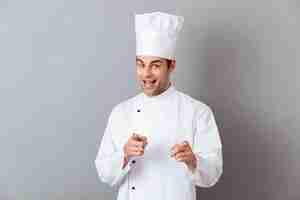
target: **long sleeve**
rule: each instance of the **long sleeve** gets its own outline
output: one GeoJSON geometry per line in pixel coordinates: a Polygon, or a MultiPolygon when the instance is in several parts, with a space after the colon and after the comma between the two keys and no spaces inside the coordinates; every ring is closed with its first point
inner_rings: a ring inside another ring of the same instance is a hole
{"type": "Polygon", "coordinates": [[[120,114],[115,110],[113,110],[109,117],[107,125],[105,129],[104,133],[95,161],[96,168],[100,179],[105,183],[109,184],[111,186],[119,186],[123,179],[126,175],[130,169],[130,165],[128,163],[124,169],[122,169],[124,159],[124,155],[123,148],[117,148],[113,141],[112,136],[114,131],[119,131],[115,127],[120,127],[122,122],[118,119],[120,114]]]}
{"type": "Polygon", "coordinates": [[[196,169],[192,170],[187,170],[194,184],[200,187],[210,187],[216,184],[221,176],[223,171],[223,167],[222,146],[218,130],[213,113],[209,107],[205,106],[203,110],[196,115],[195,123],[196,127],[194,138],[193,147],[193,151],[196,156],[197,164],[196,169]]]}

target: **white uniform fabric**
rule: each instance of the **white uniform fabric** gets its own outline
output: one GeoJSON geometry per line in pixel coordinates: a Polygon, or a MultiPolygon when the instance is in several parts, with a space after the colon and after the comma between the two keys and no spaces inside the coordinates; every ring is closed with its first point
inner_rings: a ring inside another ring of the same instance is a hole
{"type": "Polygon", "coordinates": [[[165,13],[159,12],[152,12],[154,13],[136,14],[135,17],[135,22],[136,44],[136,55],[141,55],[156,56],[173,60],[175,59],[176,42],[180,31],[183,25],[184,19],[182,16],[177,16],[165,13]]]}
{"type": "Polygon", "coordinates": [[[196,195],[195,186],[206,187],[211,187],[218,181],[223,171],[222,146],[218,130],[212,110],[205,104],[177,90],[172,84],[167,90],[157,96],[149,97],[141,93],[119,104],[113,108],[108,121],[95,162],[96,168],[99,176],[102,181],[112,186],[119,187],[117,200],[196,200],[196,195]],[[147,136],[148,142],[143,156],[132,158],[126,167],[122,170],[123,160],[123,147],[133,132],[147,136]],[[171,148],[174,144],[183,142],[184,140],[188,141],[192,147],[197,159],[197,167],[194,171],[190,171],[184,163],[176,161],[171,155],[171,148]]]}

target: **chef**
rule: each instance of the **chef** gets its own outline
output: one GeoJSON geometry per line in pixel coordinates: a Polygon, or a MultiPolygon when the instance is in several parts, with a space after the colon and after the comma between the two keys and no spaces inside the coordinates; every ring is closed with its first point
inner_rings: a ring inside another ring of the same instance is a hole
{"type": "Polygon", "coordinates": [[[216,184],[222,173],[223,169],[222,146],[217,125],[211,107],[177,90],[170,77],[176,67],[175,56],[176,43],[184,21],[183,17],[160,12],[135,14],[136,52],[136,66],[137,78],[142,92],[116,105],[111,111],[96,158],[95,163],[99,177],[103,182],[118,188],[117,200],[196,200],[196,186],[203,187],[210,187],[216,184]]]}

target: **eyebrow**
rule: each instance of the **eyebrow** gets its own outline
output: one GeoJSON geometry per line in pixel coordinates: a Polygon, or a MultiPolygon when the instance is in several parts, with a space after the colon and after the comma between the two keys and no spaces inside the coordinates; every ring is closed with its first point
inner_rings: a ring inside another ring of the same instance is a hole
{"type": "Polygon", "coordinates": [[[155,60],[150,63],[152,64],[158,62],[162,63],[164,61],[159,60],[155,60]]]}
{"type": "MultiPolygon", "coordinates": [[[[160,60],[154,60],[153,62],[152,60],[150,64],[157,63],[157,62],[161,63],[164,61],[160,60]]],[[[144,63],[141,59],[137,58],[136,57],[136,62],[140,62],[144,64],[144,63]]]]}

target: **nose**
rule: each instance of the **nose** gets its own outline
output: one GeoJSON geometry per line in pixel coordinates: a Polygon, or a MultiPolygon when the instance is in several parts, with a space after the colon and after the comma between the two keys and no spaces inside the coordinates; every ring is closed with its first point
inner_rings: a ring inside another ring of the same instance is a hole
{"type": "Polygon", "coordinates": [[[144,77],[148,78],[146,77],[151,77],[152,75],[152,71],[150,67],[145,67],[143,71],[143,72],[144,77]]]}

